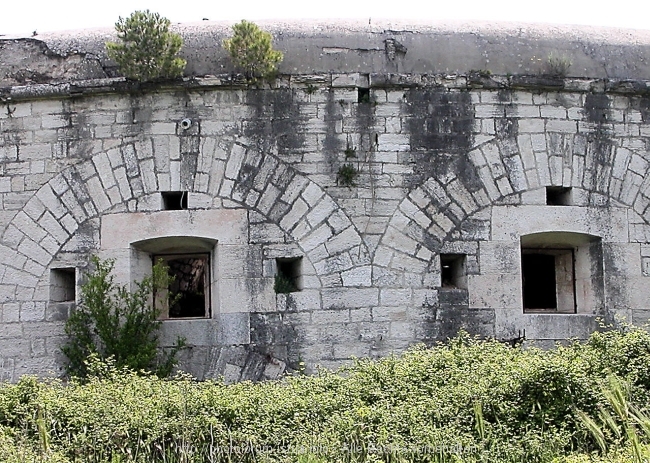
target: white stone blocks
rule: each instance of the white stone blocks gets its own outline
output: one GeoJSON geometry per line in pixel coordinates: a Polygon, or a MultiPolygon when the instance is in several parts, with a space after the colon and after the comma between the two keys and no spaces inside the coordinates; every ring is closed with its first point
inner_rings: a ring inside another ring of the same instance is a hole
{"type": "Polygon", "coordinates": [[[324,288],[322,291],[322,303],[324,309],[370,307],[377,306],[379,301],[379,288],[324,288]]]}
{"type": "Polygon", "coordinates": [[[338,254],[343,251],[349,250],[360,243],[361,241],[360,237],[355,228],[350,226],[341,232],[333,236],[326,241],[325,242],[325,246],[330,255],[338,254]]]}
{"type": "Polygon", "coordinates": [[[492,208],[492,239],[500,241],[518,240],[521,235],[544,232],[561,231],[588,234],[600,237],[607,242],[627,242],[627,213],[625,209],[611,207],[606,210],[599,208],[591,208],[572,206],[553,207],[537,206],[504,206],[492,208]]]}
{"type": "Polygon", "coordinates": [[[372,284],[372,280],[371,276],[372,266],[362,266],[360,267],[356,267],[347,271],[341,272],[341,276],[344,287],[370,287],[372,284]]]}
{"type": "MultiPolygon", "coordinates": [[[[417,317],[440,306],[440,253],[466,254],[469,307],[496,311],[495,335],[526,329],[526,336],[552,340],[570,334],[587,335],[592,319],[580,315],[544,316],[521,313],[521,236],[541,232],[577,233],[597,238],[610,247],[605,271],[611,307],[641,319],[648,308],[647,279],[650,273],[649,189],[645,116],[626,94],[607,95],[611,103],[606,124],[590,122],[584,108],[586,82],[573,82],[570,92],[516,90],[505,95],[493,90],[468,89],[468,147],[411,146],[411,115],[404,88],[372,88],[377,103],[360,108],[356,86],[369,85],[364,74],[339,74],[320,81],[316,93],[308,95],[301,80],[294,100],[300,119],[289,124],[301,141],[278,155],[275,140],[263,151],[262,140],[241,136],[242,122],[251,123],[252,106],[246,103],[243,90],[227,90],[218,86],[189,91],[188,100],[200,114],[201,129],[195,171],[181,151],[177,124],[187,111],[172,93],[147,97],[147,106],[138,109],[134,125],[127,100],[103,95],[95,101],[111,102],[95,109],[91,100],[82,100],[90,129],[76,133],[82,140],[69,150],[65,138],[71,135],[61,101],[19,102],[13,120],[1,114],[3,131],[20,126],[24,132],[19,146],[7,138],[0,148],[5,169],[0,181],[3,239],[0,293],[2,324],[20,327],[17,338],[24,337],[23,326],[42,323],[48,287],[43,278],[52,259],[63,254],[84,256],[96,246],[104,257],[116,256],[126,281],[133,275],[129,262],[134,243],[170,236],[202,237],[210,241],[214,258],[213,315],[232,315],[230,321],[213,319],[211,329],[197,328],[195,340],[207,345],[222,341],[247,343],[238,317],[256,312],[282,314],[304,341],[289,340],[296,352],[316,346],[308,355],[329,361],[380,352],[418,340],[424,334],[417,317]],[[302,257],[302,291],[276,295],[273,290],[276,258],[302,257]],[[336,186],[336,174],[347,142],[356,147],[361,174],[354,188],[336,186]],[[160,191],[190,190],[189,210],[161,211],[160,191]],[[547,186],[572,187],[571,206],[547,206],[547,186]],[[220,321],[233,324],[232,337],[217,333],[220,321]],[[101,218],[101,233],[89,230],[89,218],[101,218]],[[505,133],[503,117],[516,124],[517,132],[505,133]],[[333,103],[328,103],[327,80],[334,80],[333,103]],[[367,109],[371,122],[363,128],[359,121],[367,109]]],[[[21,351],[47,359],[47,341],[36,337],[21,351]]],[[[436,142],[447,138],[444,123],[430,132],[436,142]]],[[[273,112],[263,112],[254,123],[273,124],[273,112]]],[[[230,364],[233,378],[241,376],[242,365],[230,364]]],[[[266,377],[275,377],[278,372],[269,366],[266,377]]],[[[282,87],[299,85],[285,78],[282,87]]]]}

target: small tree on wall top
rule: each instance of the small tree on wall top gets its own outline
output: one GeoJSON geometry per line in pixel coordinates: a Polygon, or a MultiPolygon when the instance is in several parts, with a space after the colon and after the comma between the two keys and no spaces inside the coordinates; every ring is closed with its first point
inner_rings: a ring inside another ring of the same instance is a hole
{"type": "Polygon", "coordinates": [[[271,34],[262,30],[254,23],[243,20],[240,23],[233,25],[233,37],[223,41],[223,46],[227,50],[234,65],[239,70],[249,79],[270,77],[277,71],[277,65],[283,58],[282,52],[273,49],[271,34]]]}
{"type": "Polygon", "coordinates": [[[127,18],[120,17],[115,26],[119,40],[119,42],[107,42],[106,47],[109,58],[116,62],[121,73],[129,79],[140,81],[148,81],[160,79],[181,77],[186,64],[185,60],[177,56],[182,46],[183,42],[180,35],[169,31],[170,21],[156,13],[145,11],[136,11],[127,18]]]}

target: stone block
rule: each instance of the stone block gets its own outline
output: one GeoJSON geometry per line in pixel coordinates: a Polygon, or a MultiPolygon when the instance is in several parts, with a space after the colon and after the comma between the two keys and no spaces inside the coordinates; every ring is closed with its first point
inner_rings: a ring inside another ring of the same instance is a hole
{"type": "Polygon", "coordinates": [[[251,343],[250,334],[251,329],[250,314],[246,313],[237,312],[233,313],[227,313],[219,314],[216,318],[218,328],[217,335],[217,343],[223,345],[243,345],[251,343]]]}
{"type": "Polygon", "coordinates": [[[343,282],[343,286],[348,287],[368,287],[372,285],[371,276],[371,266],[363,266],[354,268],[347,271],[341,272],[341,277],[343,282]]]}
{"type": "Polygon", "coordinates": [[[362,358],[367,358],[370,354],[371,345],[366,343],[358,343],[336,344],[334,346],[334,350],[333,354],[334,358],[339,359],[362,358]]]}
{"type": "Polygon", "coordinates": [[[479,246],[480,250],[479,254],[479,258],[481,265],[481,273],[494,275],[505,274],[521,274],[521,260],[520,245],[518,242],[508,241],[503,242],[493,241],[491,242],[482,242],[479,246]]]}
{"type": "Polygon", "coordinates": [[[412,298],[412,294],[411,289],[398,289],[382,288],[380,292],[380,304],[383,306],[406,306],[410,305],[412,298]]]}
{"type": "Polygon", "coordinates": [[[322,291],[322,302],[324,308],[350,308],[369,307],[376,306],[379,301],[379,288],[324,288],[322,291]]]}
{"type": "Polygon", "coordinates": [[[10,303],[6,303],[2,305],[2,323],[12,323],[20,321],[20,304],[16,302],[12,302],[10,303]]]}
{"type": "MultiPolygon", "coordinates": [[[[297,311],[301,312],[308,311],[316,311],[321,309],[321,304],[320,291],[312,289],[304,289],[302,290],[284,295],[286,303],[282,309],[289,311],[297,311]]],[[[279,300],[281,295],[277,295],[279,300]]],[[[278,308],[280,305],[278,302],[278,308]]]]}
{"type": "Polygon", "coordinates": [[[521,276],[518,274],[507,274],[503,275],[468,275],[469,308],[519,308],[523,307],[522,299],[521,276]]]}
{"type": "Polygon", "coordinates": [[[20,321],[24,322],[45,321],[45,303],[39,302],[26,302],[21,304],[20,311],[20,321]]]}

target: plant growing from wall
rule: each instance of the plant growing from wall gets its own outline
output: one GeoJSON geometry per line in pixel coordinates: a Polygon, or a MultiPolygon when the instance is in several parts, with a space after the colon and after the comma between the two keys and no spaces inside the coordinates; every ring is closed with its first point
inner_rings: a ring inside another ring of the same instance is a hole
{"type": "Polygon", "coordinates": [[[345,159],[356,158],[356,149],[348,145],[344,151],[345,159]]]}
{"type": "Polygon", "coordinates": [[[139,81],[150,81],[160,79],[170,79],[180,77],[184,70],[186,64],[185,60],[177,56],[182,46],[183,42],[180,35],[169,31],[170,21],[156,13],[146,11],[136,11],[127,18],[120,17],[115,26],[119,42],[107,42],[106,47],[109,58],[116,62],[121,73],[129,79],[139,81]]]}
{"type": "Polygon", "coordinates": [[[162,377],[169,375],[176,362],[177,353],[184,345],[184,339],[178,338],[174,347],[164,355],[159,354],[158,333],[161,323],[159,319],[160,311],[153,304],[156,291],[169,287],[170,279],[167,269],[160,261],[153,266],[151,276],[135,283],[135,291],[129,291],[127,287],[116,284],[112,272],[115,260],[101,260],[94,256],[91,261],[94,270],[88,275],[87,281],[81,288],[81,302],[66,322],[65,329],[68,339],[62,350],[68,359],[67,371],[70,375],[83,378],[89,374],[87,361],[91,356],[103,360],[113,358],[117,368],[127,367],[136,371],[150,371],[162,377]]]}
{"type": "Polygon", "coordinates": [[[560,55],[552,53],[548,56],[546,65],[548,74],[555,77],[566,77],[570,68],[572,64],[570,59],[564,55],[560,55]]]}
{"type": "Polygon", "coordinates": [[[281,61],[283,57],[282,52],[272,49],[272,34],[261,30],[256,24],[244,20],[233,26],[233,34],[232,38],[223,40],[223,46],[228,52],[235,67],[245,75],[248,79],[265,78],[271,78],[277,70],[277,66],[281,61]]]}
{"type": "Polygon", "coordinates": [[[342,186],[352,187],[356,185],[356,180],[359,174],[358,170],[355,167],[352,163],[344,163],[339,169],[337,173],[337,183],[342,186]]]}
{"type": "Polygon", "coordinates": [[[276,294],[286,294],[297,291],[297,289],[292,279],[281,273],[275,274],[274,285],[274,290],[276,294]]]}

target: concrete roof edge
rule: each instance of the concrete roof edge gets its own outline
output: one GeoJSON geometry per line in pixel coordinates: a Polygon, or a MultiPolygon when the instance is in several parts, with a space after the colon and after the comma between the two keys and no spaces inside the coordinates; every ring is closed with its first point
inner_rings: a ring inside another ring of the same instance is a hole
{"type": "MultiPolygon", "coordinates": [[[[529,75],[547,72],[549,55],[560,57],[571,63],[567,76],[583,78],[650,80],[650,30],[618,29],[600,27],[488,22],[435,22],[401,21],[306,21],[261,21],[255,22],[274,36],[274,46],[285,53],[279,71],[285,74],[344,73],[350,72],[423,74],[462,73],[479,70],[498,75],[529,75]]],[[[43,34],[30,38],[0,37],[0,86],[90,79],[116,76],[116,71],[106,57],[104,43],[115,38],[113,29],[88,29],[43,34]]],[[[216,75],[234,71],[221,43],[230,33],[232,22],[206,22],[178,24],[171,26],[184,37],[183,56],[188,60],[185,76],[216,75]]]]}

